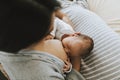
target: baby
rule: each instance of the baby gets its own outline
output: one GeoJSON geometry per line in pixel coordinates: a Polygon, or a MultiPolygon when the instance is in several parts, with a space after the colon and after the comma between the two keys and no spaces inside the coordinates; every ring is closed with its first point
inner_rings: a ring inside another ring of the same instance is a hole
{"type": "Polygon", "coordinates": [[[76,54],[76,57],[78,52],[79,54],[80,55],[84,55],[82,54],[88,53],[93,49],[93,45],[94,45],[92,38],[91,38],[88,36],[74,31],[72,27],[68,24],[57,18],[55,18],[54,27],[53,31],[51,33],[52,37],[58,39],[62,41],[63,47],[64,47],[66,52],[69,56],[73,54],[75,56],[76,54]]]}
{"type": "Polygon", "coordinates": [[[83,56],[89,53],[90,53],[93,48],[93,44],[94,46],[93,41],[89,36],[83,34],[75,33],[73,34],[65,34],[63,35],[61,40],[64,48],[66,52],[68,55],[68,56],[72,57],[83,56]]]}
{"type": "Polygon", "coordinates": [[[92,38],[89,37],[89,36],[75,32],[72,27],[68,24],[57,18],[55,18],[54,27],[53,31],[51,33],[52,37],[51,35],[51,38],[55,38],[61,40],[62,43],[65,51],[70,59],[71,62],[73,66],[74,67],[78,68],[79,71],[80,69],[80,63],[81,57],[85,56],[86,54],[90,53],[93,48],[94,44],[92,38]]]}

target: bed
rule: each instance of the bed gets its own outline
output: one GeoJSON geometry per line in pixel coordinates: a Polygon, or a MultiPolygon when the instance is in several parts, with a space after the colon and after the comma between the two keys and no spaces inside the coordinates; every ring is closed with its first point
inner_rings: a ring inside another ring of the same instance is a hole
{"type": "Polygon", "coordinates": [[[120,28],[120,4],[119,6],[120,0],[87,0],[89,10],[84,9],[81,7],[77,5],[72,5],[71,7],[65,8],[62,11],[68,15],[73,23],[74,27],[74,29],[78,32],[80,32],[88,35],[93,38],[94,42],[95,43],[94,48],[90,55],[89,54],[86,58],[82,59],[82,65],[81,72],[85,79],[88,80],[120,80],[120,34],[119,36],[120,28]]]}
{"type": "Polygon", "coordinates": [[[108,25],[109,26],[116,32],[120,35],[120,0],[87,0],[88,5],[89,9],[90,10],[94,12],[102,18],[108,25]]]}

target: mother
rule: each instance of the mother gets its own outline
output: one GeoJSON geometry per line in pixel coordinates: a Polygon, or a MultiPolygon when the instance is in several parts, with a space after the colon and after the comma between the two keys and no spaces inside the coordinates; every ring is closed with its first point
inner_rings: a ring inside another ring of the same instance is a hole
{"type": "Polygon", "coordinates": [[[5,0],[1,0],[0,3],[1,8],[0,9],[1,10],[0,17],[0,51],[1,49],[0,56],[0,62],[2,66],[2,71],[4,70],[6,74],[8,79],[13,80],[63,80],[67,79],[68,80],[72,79],[77,80],[83,78],[80,74],[80,73],[73,69],[72,70],[66,77],[66,75],[63,71],[64,63],[63,61],[67,59],[67,56],[63,49],[61,42],[57,40],[46,40],[46,36],[49,34],[53,27],[49,25],[53,25],[53,18],[54,14],[53,13],[55,9],[55,8],[60,5],[56,5],[57,2],[54,0],[49,1],[49,4],[45,2],[48,0],[40,0],[39,3],[35,1],[29,0],[8,0],[10,1],[5,0]],[[55,56],[53,55],[57,55],[57,57],[55,56]]]}

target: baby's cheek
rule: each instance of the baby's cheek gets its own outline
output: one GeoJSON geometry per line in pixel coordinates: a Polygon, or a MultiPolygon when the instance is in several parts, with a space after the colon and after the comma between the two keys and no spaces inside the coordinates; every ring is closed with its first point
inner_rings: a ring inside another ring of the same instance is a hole
{"type": "Polygon", "coordinates": [[[80,51],[78,51],[74,49],[73,52],[72,50],[70,55],[73,57],[80,57],[81,56],[80,51]]]}

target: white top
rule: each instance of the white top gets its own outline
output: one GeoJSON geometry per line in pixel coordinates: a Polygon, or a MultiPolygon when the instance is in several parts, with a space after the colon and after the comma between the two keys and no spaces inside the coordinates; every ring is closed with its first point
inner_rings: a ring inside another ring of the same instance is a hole
{"type": "Polygon", "coordinates": [[[71,34],[75,33],[75,32],[72,27],[73,26],[71,26],[58,18],[55,18],[54,24],[54,28],[52,32],[51,31],[51,35],[52,35],[56,38],[60,40],[61,40],[62,35],[67,34],[71,34]]]}

